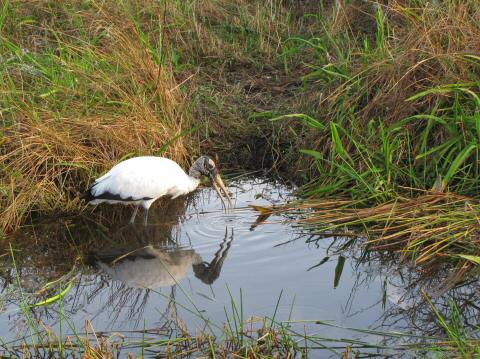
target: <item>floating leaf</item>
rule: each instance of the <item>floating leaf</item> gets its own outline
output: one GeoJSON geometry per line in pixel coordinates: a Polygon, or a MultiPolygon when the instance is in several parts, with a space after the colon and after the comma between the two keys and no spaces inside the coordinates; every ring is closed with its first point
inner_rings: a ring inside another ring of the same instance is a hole
{"type": "MultiPolygon", "coordinates": [[[[46,291],[53,286],[62,282],[66,282],[69,277],[75,272],[76,268],[75,264],[70,271],[66,274],[56,279],[45,284],[41,289],[36,292],[36,295],[39,295],[46,291]]],[[[77,276],[73,277],[75,278],[69,280],[69,282],[72,282],[77,276]]]]}
{"type": "Polygon", "coordinates": [[[270,217],[271,213],[267,213],[269,214],[260,214],[257,218],[255,222],[251,225],[250,230],[251,231],[253,231],[257,226],[261,224],[270,217]]]}

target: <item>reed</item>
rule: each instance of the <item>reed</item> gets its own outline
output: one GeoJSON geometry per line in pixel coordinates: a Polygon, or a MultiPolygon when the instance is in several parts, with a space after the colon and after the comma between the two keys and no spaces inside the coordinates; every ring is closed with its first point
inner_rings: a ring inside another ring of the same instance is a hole
{"type": "Polygon", "coordinates": [[[476,3],[471,1],[461,2],[453,1],[433,2],[393,0],[381,3],[354,1],[331,8],[331,17],[322,21],[324,32],[301,42],[317,56],[310,64],[311,72],[302,77],[318,109],[315,113],[312,105],[308,114],[316,123],[298,117],[315,137],[314,143],[308,142],[297,148],[313,160],[312,175],[313,183],[305,189],[308,195],[346,195],[354,199],[368,198],[377,203],[395,198],[399,195],[416,195],[401,186],[431,190],[440,175],[443,187],[461,194],[473,195],[478,192],[479,95],[477,74],[479,70],[478,45],[480,11],[476,3]]]}
{"type": "MultiPolygon", "coordinates": [[[[464,358],[470,358],[478,354],[478,337],[463,328],[458,316],[448,320],[431,304],[440,324],[448,334],[448,338],[418,334],[346,327],[328,321],[318,320],[292,320],[280,321],[275,319],[276,309],[272,317],[242,319],[241,314],[242,302],[240,290],[240,299],[235,299],[231,293],[231,309],[226,311],[226,324],[222,333],[213,335],[202,332],[196,335],[190,335],[187,328],[175,328],[181,335],[172,337],[172,331],[163,331],[159,329],[148,329],[124,332],[97,332],[90,322],[86,323],[83,331],[70,325],[72,333],[63,337],[48,328],[41,328],[38,334],[39,341],[33,343],[30,338],[19,339],[9,343],[1,343],[0,348],[11,355],[33,356],[46,355],[63,357],[72,356],[81,356],[91,358],[112,358],[121,355],[132,356],[141,352],[141,356],[152,355],[168,358],[188,357],[196,355],[225,358],[234,356],[240,358],[267,358],[276,357],[289,358],[325,355],[346,358],[355,358],[359,356],[368,356],[374,353],[385,355],[420,355],[431,354],[441,358],[453,355],[464,358]],[[308,333],[316,327],[340,329],[351,334],[352,338],[331,337],[308,333]],[[383,344],[386,339],[390,344],[383,344]]],[[[277,300],[277,307],[282,298],[281,293],[277,300]]],[[[453,302],[451,308],[456,308],[453,302]]],[[[68,323],[68,318],[63,319],[68,323]]]]}

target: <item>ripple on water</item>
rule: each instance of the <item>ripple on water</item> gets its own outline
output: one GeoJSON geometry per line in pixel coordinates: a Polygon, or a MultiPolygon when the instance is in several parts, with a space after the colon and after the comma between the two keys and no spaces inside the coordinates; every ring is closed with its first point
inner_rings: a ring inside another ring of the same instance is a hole
{"type": "MultiPolygon", "coordinates": [[[[54,222],[25,235],[25,240],[18,238],[14,243],[20,253],[30,253],[15,259],[23,280],[35,283],[47,283],[73,270],[79,275],[75,285],[65,298],[64,312],[78,328],[83,328],[86,319],[91,320],[96,331],[113,330],[118,331],[157,327],[173,315],[185,322],[191,333],[206,326],[195,310],[217,323],[225,323],[225,308],[231,308],[231,298],[226,286],[238,302],[241,289],[244,317],[272,315],[280,293],[283,297],[279,304],[278,320],[288,319],[291,311],[293,319],[333,319],[346,326],[366,328],[372,326],[390,329],[408,325],[405,315],[417,301],[408,301],[408,308],[400,304],[405,293],[388,287],[384,292],[384,284],[407,289],[404,278],[414,283],[416,277],[410,272],[400,275],[382,269],[386,264],[380,260],[356,261],[357,253],[352,248],[341,270],[330,238],[321,239],[318,245],[308,245],[290,224],[282,222],[282,217],[272,216],[264,223],[255,227],[258,213],[247,206],[251,204],[264,205],[288,201],[289,189],[260,179],[232,182],[229,188],[235,200],[235,211],[225,212],[215,192],[209,188],[201,189],[192,198],[180,199],[169,207],[159,203],[151,209],[152,222],[148,229],[148,239],[152,246],[146,251],[141,241],[143,232],[141,226],[114,230],[88,220],[83,222],[65,223],[54,222]],[[170,244],[168,250],[163,246],[168,233],[182,245],[181,249],[170,244]],[[92,258],[83,265],[74,263],[79,254],[84,258],[92,258]],[[177,278],[171,281],[164,267],[166,263],[177,278]],[[331,259],[316,267],[327,255],[331,259]],[[335,288],[334,284],[336,276],[340,278],[335,288]],[[393,299],[386,301],[384,295],[393,299]]],[[[0,317],[0,337],[7,339],[26,332],[25,326],[17,325],[22,321],[18,298],[10,298],[0,317]]],[[[59,321],[58,306],[34,309],[47,326],[58,329],[59,321]]],[[[1,277],[2,273],[14,273],[7,256],[1,257],[8,269],[0,273],[0,286],[10,296],[13,280],[1,277]]],[[[328,337],[344,335],[348,337],[350,333],[317,326],[315,330],[328,337]]],[[[115,217],[108,209],[102,215],[115,217]]]]}

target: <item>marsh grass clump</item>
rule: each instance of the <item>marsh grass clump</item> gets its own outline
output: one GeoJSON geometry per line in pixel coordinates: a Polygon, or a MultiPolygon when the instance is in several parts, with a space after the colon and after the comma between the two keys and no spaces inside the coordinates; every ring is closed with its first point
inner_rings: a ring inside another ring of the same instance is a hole
{"type": "Polygon", "coordinates": [[[192,124],[191,117],[185,107],[185,95],[174,76],[171,63],[161,60],[162,47],[151,47],[132,15],[125,10],[121,17],[108,12],[107,5],[72,9],[72,4],[51,4],[7,2],[3,5],[2,39],[1,86],[5,94],[2,98],[2,146],[0,160],[2,167],[2,230],[14,229],[32,213],[48,213],[78,209],[79,203],[73,199],[83,190],[89,180],[121,159],[141,154],[166,154],[182,164],[187,160],[186,139],[176,141],[192,124]]]}
{"type": "Polygon", "coordinates": [[[302,229],[313,234],[344,236],[348,238],[364,238],[366,250],[385,251],[397,252],[401,263],[415,263],[423,271],[431,276],[446,266],[454,268],[443,289],[445,291],[467,278],[477,273],[480,260],[478,255],[480,228],[479,216],[480,210],[478,200],[450,193],[432,192],[424,193],[412,198],[403,197],[374,206],[369,205],[362,201],[315,199],[270,209],[270,213],[301,213],[301,218],[297,220],[302,229]]]}
{"type": "MultiPolygon", "coordinates": [[[[62,337],[48,327],[32,327],[35,333],[35,344],[30,339],[21,339],[3,346],[3,351],[11,355],[21,355],[26,357],[47,355],[52,356],[80,356],[90,358],[110,358],[126,355],[130,357],[137,355],[153,355],[166,358],[183,358],[195,355],[225,358],[231,357],[246,358],[270,358],[275,357],[290,358],[329,355],[345,358],[356,358],[360,356],[371,356],[373,351],[378,355],[422,355],[426,353],[436,353],[442,357],[454,355],[466,358],[478,355],[478,340],[476,336],[466,332],[458,318],[448,321],[434,308],[438,320],[448,334],[448,339],[434,336],[347,327],[321,320],[289,320],[281,323],[273,317],[252,318],[238,321],[239,312],[226,313],[228,321],[223,334],[213,335],[202,332],[196,335],[190,335],[186,328],[177,328],[172,331],[165,331],[160,328],[125,332],[98,332],[88,320],[83,331],[69,325],[74,334],[62,337]],[[329,337],[306,332],[316,327],[345,330],[356,336],[356,339],[329,337]],[[383,344],[380,339],[392,341],[388,344],[383,344]]],[[[68,324],[68,316],[64,320],[68,324]]]]}
{"type": "Polygon", "coordinates": [[[313,160],[309,177],[314,183],[306,189],[308,195],[345,195],[356,199],[368,197],[377,203],[394,198],[400,194],[415,195],[399,186],[426,189],[432,188],[438,176],[443,178],[443,186],[462,194],[473,195],[478,192],[479,94],[478,74],[480,70],[478,38],[480,34],[480,10],[476,1],[448,1],[434,2],[393,0],[384,2],[342,1],[324,11],[331,16],[319,20],[324,31],[311,38],[297,40],[313,52],[306,62],[311,70],[302,77],[310,105],[303,117],[297,116],[310,130],[295,145],[313,160]]]}
{"type": "MultiPolygon", "coordinates": [[[[300,137],[293,145],[311,160],[310,172],[306,172],[307,183],[299,191],[308,200],[298,208],[313,210],[302,223],[317,232],[355,228],[366,233],[369,248],[399,251],[403,259],[412,260],[425,267],[444,262],[456,263],[460,281],[464,274],[478,265],[478,206],[475,198],[479,190],[480,90],[478,76],[480,69],[480,48],[477,40],[480,35],[480,8],[475,1],[443,1],[439,2],[391,0],[382,2],[357,1],[326,3],[322,13],[330,15],[318,20],[324,30],[311,37],[295,39],[311,51],[306,61],[310,70],[302,78],[308,103],[307,112],[273,117],[272,122],[303,123],[304,129],[298,133],[298,125],[291,125],[300,137]],[[321,200],[326,197],[339,197],[346,200],[321,200]]],[[[305,163],[297,162],[297,167],[305,171],[305,163]]]]}
{"type": "Polygon", "coordinates": [[[77,1],[62,2],[6,1],[0,5],[0,86],[2,90],[1,107],[0,194],[1,217],[0,224],[3,231],[11,231],[30,218],[62,212],[78,211],[81,207],[76,195],[85,189],[89,181],[120,160],[137,155],[165,155],[185,166],[202,148],[210,153],[223,152],[227,161],[249,159],[251,164],[258,163],[251,155],[256,150],[264,151],[265,165],[269,163],[271,126],[249,119],[261,104],[270,101],[270,107],[275,105],[265,89],[257,96],[251,96],[251,87],[261,88],[271,77],[257,85],[252,84],[266,68],[273,74],[273,87],[283,80],[276,78],[286,69],[299,63],[294,44],[286,41],[312,23],[293,4],[280,2],[240,1],[234,3],[223,1],[188,2],[168,1],[161,3],[154,1],[91,2],[77,1]],[[241,149],[241,156],[231,151],[233,147],[241,149]]]}

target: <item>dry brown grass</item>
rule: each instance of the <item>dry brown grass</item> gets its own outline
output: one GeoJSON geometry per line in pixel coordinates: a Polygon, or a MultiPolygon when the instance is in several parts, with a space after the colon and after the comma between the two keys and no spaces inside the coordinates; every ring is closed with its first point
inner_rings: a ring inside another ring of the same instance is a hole
{"type": "Polygon", "coordinates": [[[258,147],[265,149],[265,136],[256,124],[245,120],[258,109],[256,105],[261,99],[250,99],[244,84],[262,68],[279,64],[283,41],[297,33],[304,24],[300,15],[291,12],[298,7],[287,3],[238,1],[233,3],[221,0],[189,3],[172,1],[162,3],[155,1],[94,1],[87,3],[75,0],[61,3],[26,0],[7,3],[2,21],[3,35],[7,41],[1,49],[2,70],[0,87],[3,93],[1,118],[3,133],[0,160],[1,215],[0,226],[5,232],[15,229],[30,217],[61,212],[78,211],[81,207],[76,198],[92,179],[120,160],[129,156],[160,153],[173,159],[185,166],[202,151],[214,155],[219,151],[228,160],[239,158],[232,150],[244,142],[242,159],[249,158],[258,147]],[[234,79],[230,76],[232,72],[246,74],[234,79]]]}
{"type": "MultiPolygon", "coordinates": [[[[73,199],[87,184],[91,177],[96,176],[126,156],[158,153],[167,142],[192,125],[192,117],[186,109],[186,98],[173,74],[171,66],[158,63],[151,52],[142,44],[141,37],[131,20],[111,17],[102,7],[92,19],[90,13],[79,17],[89,24],[85,27],[89,29],[96,25],[106,31],[105,43],[97,46],[82,42],[61,29],[51,29],[52,33],[60,37],[55,44],[48,43],[43,46],[54,46],[67,54],[52,55],[53,65],[74,74],[79,86],[68,87],[58,79],[50,79],[49,84],[62,95],[57,101],[67,100],[69,108],[55,108],[53,102],[17,98],[14,106],[4,118],[4,139],[0,160],[2,164],[2,182],[6,192],[2,197],[2,229],[9,230],[18,227],[27,216],[37,212],[48,213],[78,209],[79,203],[73,199]],[[82,56],[91,56],[98,67],[94,69],[87,68],[92,64],[83,62],[82,56]],[[87,97],[90,93],[98,99],[90,105],[87,97]]],[[[189,160],[187,139],[174,142],[164,149],[166,155],[184,165],[189,160]]],[[[19,90],[25,86],[26,79],[14,71],[4,74],[5,85],[10,79],[14,85],[3,89],[13,94],[13,87],[19,90]]],[[[40,9],[43,4],[36,4],[40,9]]]]}
{"type": "Polygon", "coordinates": [[[355,0],[334,8],[330,31],[336,36],[335,40],[346,56],[348,63],[342,64],[343,60],[337,57],[334,49],[330,49],[329,63],[348,67],[348,80],[337,82],[330,92],[326,94],[321,102],[323,108],[331,109],[329,113],[335,118],[339,115],[331,110],[338,110],[339,102],[344,107],[353,107],[366,121],[376,116],[395,121],[420,112],[428,111],[445,99],[444,94],[434,94],[416,102],[406,102],[409,97],[421,91],[448,84],[462,84],[477,81],[479,71],[478,64],[464,55],[480,54],[480,9],[476,1],[416,1],[400,0],[387,0],[379,2],[355,0]],[[385,27],[381,32],[376,19],[378,8],[385,19],[385,27]],[[342,39],[342,34],[348,33],[347,44],[342,39]],[[369,47],[365,48],[363,40],[368,39],[369,47]]]}
{"type": "MultiPolygon", "coordinates": [[[[229,161],[233,165],[282,169],[299,181],[319,174],[311,160],[298,161],[300,148],[318,149],[327,159],[333,153],[330,132],[310,129],[298,120],[270,123],[265,118],[286,113],[307,113],[326,123],[336,121],[352,132],[362,132],[371,119],[381,118],[389,123],[436,108],[445,114],[458,92],[433,93],[413,101],[405,100],[420,91],[452,83],[464,84],[476,94],[475,82],[479,72],[478,61],[464,55],[480,53],[480,9],[475,1],[430,2],[399,0],[378,2],[352,1],[325,1],[323,7],[317,2],[222,0],[195,2],[169,1],[84,1],[52,2],[26,0],[9,2],[0,24],[2,32],[0,88],[2,92],[0,117],[2,130],[0,157],[0,225],[4,232],[14,229],[31,216],[80,210],[76,195],[95,177],[124,157],[161,152],[186,166],[200,152],[219,156],[220,161],[229,161]],[[385,28],[380,33],[376,10],[380,8],[385,21],[385,28]],[[307,46],[298,37],[320,42],[318,49],[307,46]],[[342,76],[326,72],[310,73],[321,68],[338,71],[342,76]]],[[[438,125],[427,140],[433,145],[449,139],[444,129],[438,125]]],[[[411,121],[404,129],[413,131],[412,140],[425,126],[425,121],[411,121]]],[[[475,113],[474,101],[463,101],[465,110],[475,113]]],[[[406,146],[402,141],[398,162],[405,160],[406,146]]],[[[351,142],[344,138],[346,150],[356,151],[351,142]]],[[[371,143],[372,153],[382,144],[371,143]]],[[[465,91],[459,97],[470,97],[465,91]]]]}
{"type": "Polygon", "coordinates": [[[223,153],[220,159],[232,160],[239,157],[231,151],[244,142],[242,159],[248,158],[260,146],[265,149],[264,135],[256,124],[247,120],[257,109],[256,104],[262,99],[250,98],[243,84],[265,66],[278,66],[283,44],[287,38],[297,33],[304,24],[301,15],[291,12],[299,7],[285,2],[237,1],[233,3],[221,0],[200,2],[156,1],[70,1],[61,3],[26,0],[9,2],[3,9],[6,15],[1,19],[2,35],[7,41],[1,49],[1,71],[2,111],[3,146],[0,151],[1,227],[5,232],[15,229],[29,217],[60,212],[76,211],[81,208],[75,198],[95,176],[99,175],[121,159],[136,155],[161,153],[185,166],[202,151],[215,156],[217,152],[223,153]],[[231,72],[246,73],[235,80],[230,76],[231,72]]]}
{"type": "Polygon", "coordinates": [[[452,286],[465,278],[466,274],[477,267],[475,261],[479,261],[478,250],[480,246],[480,205],[476,199],[450,193],[426,192],[415,198],[400,198],[394,201],[370,207],[359,202],[332,200],[310,200],[300,203],[271,209],[272,212],[299,211],[304,215],[298,222],[308,232],[327,235],[332,232],[336,236],[366,237],[365,247],[374,250],[382,251],[387,250],[399,253],[401,262],[413,262],[431,275],[446,265],[455,265],[457,270],[453,272],[448,284],[452,286]]]}

